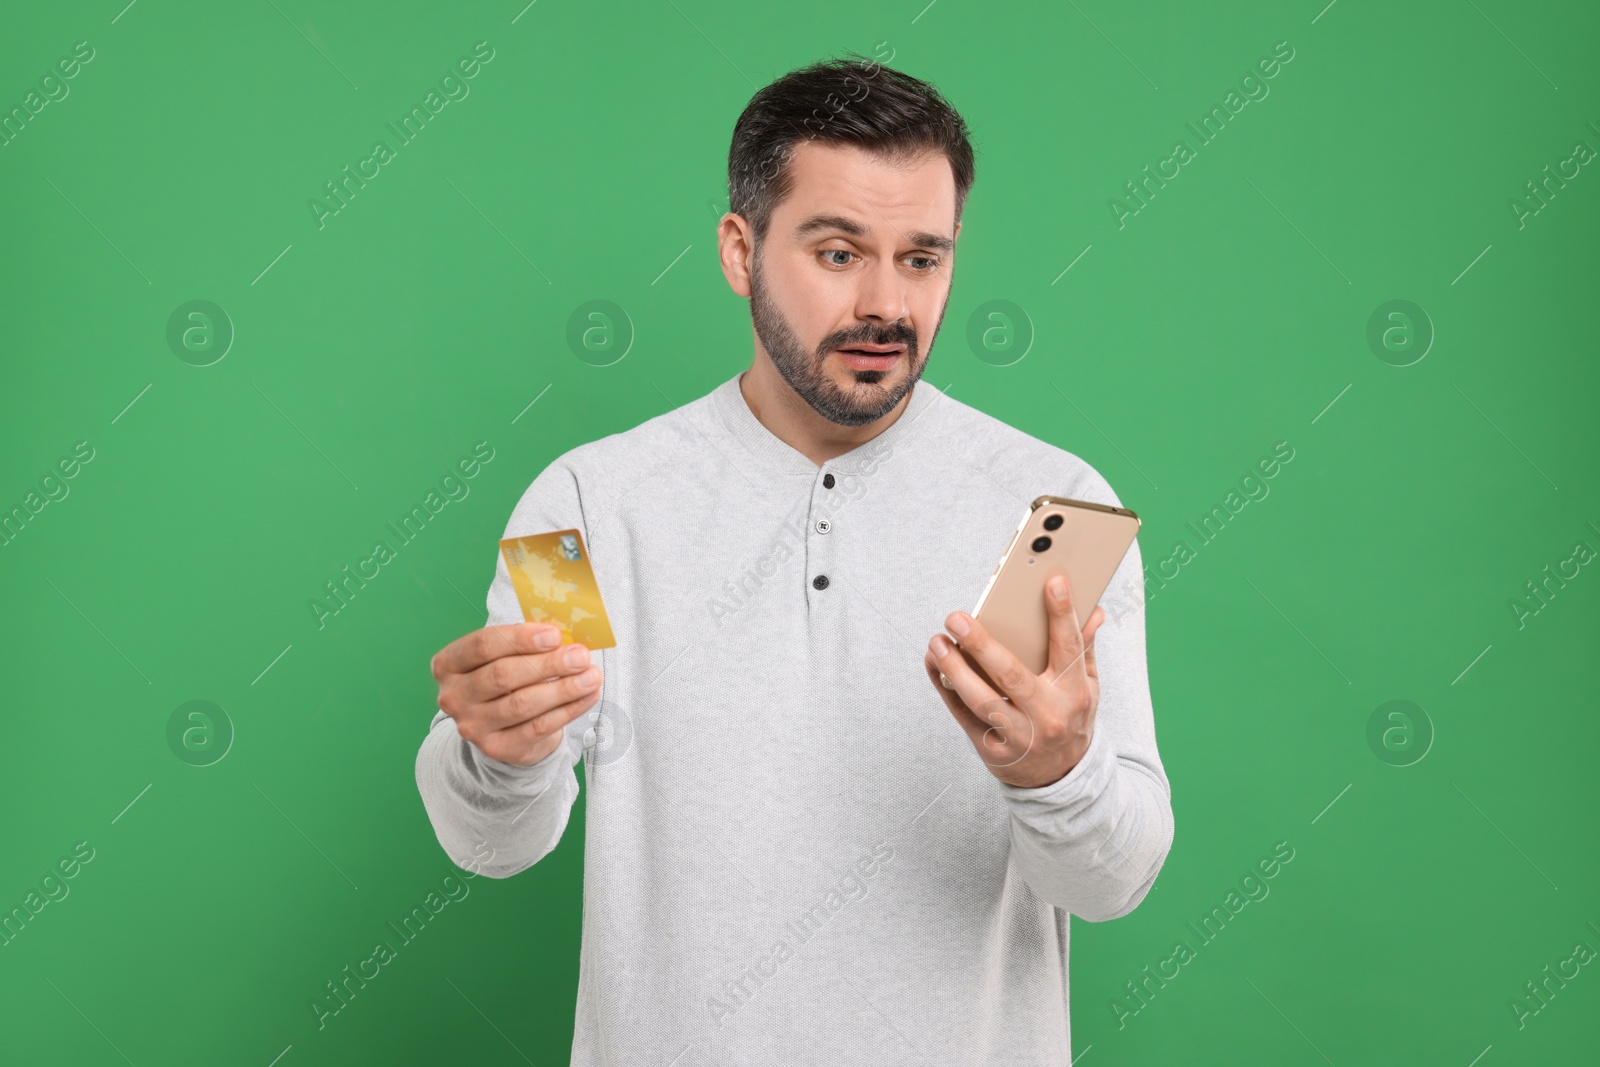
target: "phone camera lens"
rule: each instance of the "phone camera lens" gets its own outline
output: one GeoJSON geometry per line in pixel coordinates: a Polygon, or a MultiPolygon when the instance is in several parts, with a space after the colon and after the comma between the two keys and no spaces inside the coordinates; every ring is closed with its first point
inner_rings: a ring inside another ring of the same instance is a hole
{"type": "Polygon", "coordinates": [[[1041,553],[1047,550],[1050,546],[1052,542],[1050,537],[1040,536],[1033,541],[1031,545],[1032,552],[1041,553]]]}
{"type": "Polygon", "coordinates": [[[1063,519],[1061,515],[1057,514],[1052,514],[1045,519],[1042,525],[1045,530],[1053,531],[1059,528],[1063,523],[1063,519]]]}

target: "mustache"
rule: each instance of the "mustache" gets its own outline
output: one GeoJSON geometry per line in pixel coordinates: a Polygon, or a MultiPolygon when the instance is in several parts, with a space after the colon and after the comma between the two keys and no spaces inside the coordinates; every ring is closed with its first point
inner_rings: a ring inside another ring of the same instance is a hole
{"type": "Polygon", "coordinates": [[[904,345],[908,351],[915,351],[917,347],[916,332],[908,327],[898,327],[881,333],[851,334],[835,335],[825,340],[820,349],[824,352],[863,344],[872,345],[904,345]]]}

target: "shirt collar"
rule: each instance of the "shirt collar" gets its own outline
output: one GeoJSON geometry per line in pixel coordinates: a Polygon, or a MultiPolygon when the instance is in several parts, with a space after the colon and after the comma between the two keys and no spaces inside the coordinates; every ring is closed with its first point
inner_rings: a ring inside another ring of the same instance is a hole
{"type": "Polygon", "coordinates": [[[820,467],[804,454],[777,436],[756,418],[744,398],[737,373],[712,391],[715,405],[731,435],[760,463],[781,473],[814,476],[824,468],[846,474],[857,474],[881,460],[885,453],[919,430],[926,432],[922,417],[943,392],[921,378],[914,385],[904,410],[892,424],[869,441],[828,461],[820,467]]]}

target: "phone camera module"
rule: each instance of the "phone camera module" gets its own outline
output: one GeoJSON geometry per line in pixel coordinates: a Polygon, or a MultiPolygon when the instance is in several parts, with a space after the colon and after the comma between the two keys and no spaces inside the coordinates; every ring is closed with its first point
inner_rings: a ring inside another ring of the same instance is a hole
{"type": "Polygon", "coordinates": [[[1044,519],[1042,524],[1044,529],[1049,531],[1053,531],[1059,528],[1063,523],[1063,517],[1058,514],[1053,514],[1044,519]]]}
{"type": "Polygon", "coordinates": [[[1035,553],[1042,553],[1048,549],[1052,542],[1050,538],[1045,536],[1039,536],[1031,544],[1031,550],[1035,553]]]}

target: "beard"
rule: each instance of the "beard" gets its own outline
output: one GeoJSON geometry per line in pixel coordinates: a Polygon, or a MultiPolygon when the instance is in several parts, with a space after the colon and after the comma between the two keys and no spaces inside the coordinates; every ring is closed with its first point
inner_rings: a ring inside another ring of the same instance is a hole
{"type": "MultiPolygon", "coordinates": [[[[833,423],[853,428],[877,421],[895,408],[921,378],[927,357],[919,357],[916,331],[901,321],[878,330],[870,325],[826,335],[814,351],[807,351],[769,295],[762,281],[760,250],[758,246],[752,266],[750,306],[754,330],[782,378],[816,413],[833,423]],[[911,369],[893,386],[884,386],[882,381],[899,372],[898,366],[885,371],[848,370],[857,384],[848,390],[840,389],[827,374],[826,364],[833,350],[857,344],[906,345],[900,358],[911,369]]],[[[933,332],[935,339],[944,314],[943,306],[933,332]]]]}

